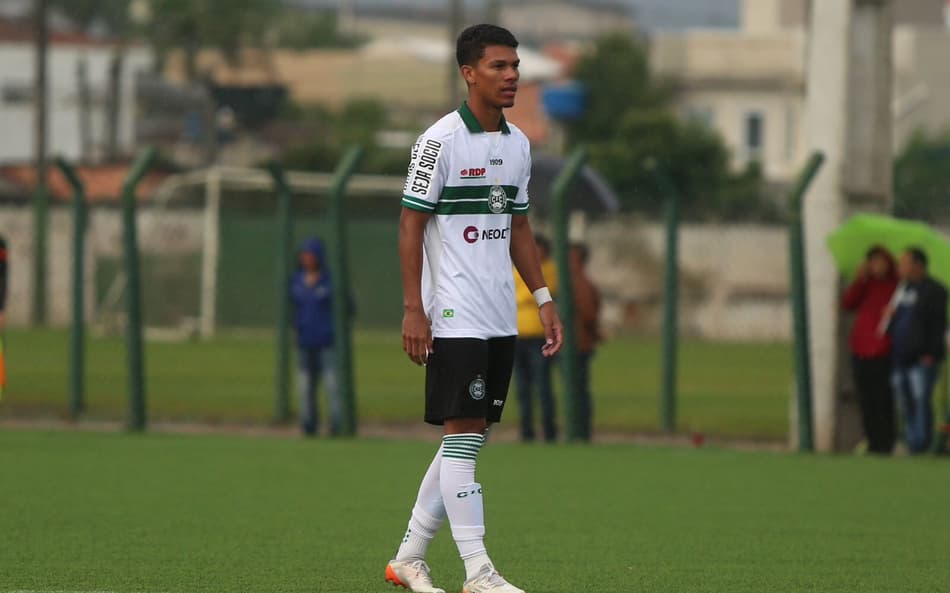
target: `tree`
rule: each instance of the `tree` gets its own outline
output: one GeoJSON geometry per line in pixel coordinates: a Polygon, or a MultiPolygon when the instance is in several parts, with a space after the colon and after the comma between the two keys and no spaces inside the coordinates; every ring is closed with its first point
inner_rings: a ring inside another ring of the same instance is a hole
{"type": "Polygon", "coordinates": [[[583,116],[568,125],[568,145],[586,144],[591,152],[591,163],[610,181],[628,209],[654,214],[659,213],[662,205],[653,166],[661,168],[681,195],[683,215],[692,218],[762,219],[775,217],[775,211],[764,195],[761,168],[755,164],[738,173],[731,172],[729,151],[721,137],[712,130],[698,123],[679,119],[669,106],[670,92],[651,78],[646,49],[634,39],[622,34],[612,34],[597,40],[591,52],[580,59],[573,76],[587,88],[587,108],[583,116]]]}
{"type": "Polygon", "coordinates": [[[145,3],[150,18],[145,23],[132,23],[129,10],[135,0],[51,0],[51,4],[86,32],[99,23],[116,37],[123,38],[136,34],[147,40],[156,52],[159,69],[170,49],[184,48],[186,76],[192,81],[198,78],[196,61],[198,52],[203,46],[221,50],[229,60],[237,61],[240,47],[247,45],[260,45],[281,13],[281,0],[137,0],[145,3]]]}
{"type": "Polygon", "coordinates": [[[155,48],[159,63],[162,63],[169,50],[183,46],[185,52],[186,76],[191,80],[196,80],[198,76],[196,59],[201,47],[211,47],[221,50],[229,60],[237,61],[239,49],[246,45],[260,45],[280,11],[280,0],[151,0],[151,21],[143,28],[142,33],[155,48]]]}
{"type": "Polygon", "coordinates": [[[661,211],[662,203],[658,198],[658,190],[653,167],[659,168],[673,181],[684,200],[682,206],[685,215],[699,215],[716,203],[727,178],[728,152],[718,137],[698,125],[681,123],[667,110],[654,109],[650,110],[628,110],[615,126],[616,130],[607,141],[591,143],[591,163],[613,183],[629,209],[655,214],[661,211]]]}
{"type": "Polygon", "coordinates": [[[106,28],[114,35],[121,36],[127,31],[129,24],[129,0],[50,0],[50,5],[68,18],[82,30],[88,32],[96,25],[100,24],[106,28]]]}
{"type": "Polygon", "coordinates": [[[332,47],[337,48],[349,48],[358,46],[364,42],[364,37],[341,32],[339,25],[336,11],[321,11],[313,12],[309,11],[289,10],[280,17],[275,28],[278,33],[277,43],[280,47],[301,50],[307,49],[332,47]]]}
{"type": "Polygon", "coordinates": [[[619,116],[629,109],[653,109],[663,106],[668,94],[653,84],[650,75],[646,48],[629,36],[621,33],[613,33],[598,39],[590,52],[582,56],[575,67],[573,77],[588,89],[586,110],[583,116],[568,125],[569,142],[573,144],[588,141],[597,141],[611,136],[615,132],[619,116]]]}
{"type": "Polygon", "coordinates": [[[930,221],[939,218],[950,218],[950,134],[950,129],[940,134],[929,136],[921,131],[915,132],[895,159],[893,179],[895,200],[894,211],[897,216],[930,221]]]}
{"type": "Polygon", "coordinates": [[[288,109],[287,115],[294,118],[302,126],[312,127],[320,132],[312,135],[312,140],[287,148],[281,158],[283,165],[289,169],[320,171],[331,171],[349,146],[362,145],[366,151],[359,170],[367,173],[393,175],[405,175],[408,158],[408,149],[395,149],[379,147],[375,138],[379,131],[390,128],[391,123],[388,111],[383,103],[374,98],[356,98],[349,101],[338,112],[331,112],[321,107],[312,107],[305,109],[299,107],[288,109]]]}

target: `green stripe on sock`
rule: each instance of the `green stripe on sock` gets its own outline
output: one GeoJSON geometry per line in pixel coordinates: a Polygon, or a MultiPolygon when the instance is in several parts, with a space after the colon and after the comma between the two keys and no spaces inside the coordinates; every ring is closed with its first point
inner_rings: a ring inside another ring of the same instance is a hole
{"type": "Polygon", "coordinates": [[[482,437],[474,437],[452,438],[447,437],[443,439],[443,443],[456,443],[456,442],[477,444],[479,445],[483,444],[484,440],[482,437]]]}

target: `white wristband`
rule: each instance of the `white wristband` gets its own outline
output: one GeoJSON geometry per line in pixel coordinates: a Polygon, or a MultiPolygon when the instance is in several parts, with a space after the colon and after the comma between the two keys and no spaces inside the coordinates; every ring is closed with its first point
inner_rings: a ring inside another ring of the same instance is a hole
{"type": "Polygon", "coordinates": [[[545,304],[554,300],[548,287],[544,286],[534,291],[533,295],[539,308],[545,304]]]}

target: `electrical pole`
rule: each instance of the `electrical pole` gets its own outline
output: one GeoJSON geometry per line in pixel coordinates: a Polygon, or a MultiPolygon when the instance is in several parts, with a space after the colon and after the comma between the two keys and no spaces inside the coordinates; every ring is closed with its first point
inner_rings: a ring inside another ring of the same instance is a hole
{"type": "Polygon", "coordinates": [[[34,0],[34,32],[35,46],[34,79],[34,135],[35,163],[37,178],[34,200],[33,298],[32,321],[34,325],[42,325],[46,324],[47,282],[48,213],[49,208],[46,179],[47,175],[47,56],[48,42],[47,19],[48,5],[47,0],[34,0]]]}
{"type": "Polygon", "coordinates": [[[447,68],[448,100],[450,109],[457,108],[461,100],[459,92],[458,65],[456,61],[455,54],[456,40],[463,27],[464,13],[462,0],[449,0],[448,39],[450,48],[448,57],[447,68]]]}

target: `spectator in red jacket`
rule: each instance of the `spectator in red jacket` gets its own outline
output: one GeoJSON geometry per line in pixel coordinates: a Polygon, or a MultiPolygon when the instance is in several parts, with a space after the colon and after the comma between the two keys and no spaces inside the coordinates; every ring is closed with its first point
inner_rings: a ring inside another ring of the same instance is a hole
{"type": "Polygon", "coordinates": [[[875,246],[868,251],[865,261],[859,266],[855,279],[845,292],[842,306],[847,310],[856,312],[856,318],[850,336],[854,379],[859,398],[864,428],[870,453],[891,454],[895,443],[895,409],[891,386],[891,337],[886,333],[882,319],[897,286],[896,264],[892,255],[883,247],[875,246]]]}

